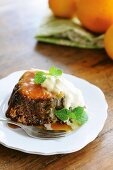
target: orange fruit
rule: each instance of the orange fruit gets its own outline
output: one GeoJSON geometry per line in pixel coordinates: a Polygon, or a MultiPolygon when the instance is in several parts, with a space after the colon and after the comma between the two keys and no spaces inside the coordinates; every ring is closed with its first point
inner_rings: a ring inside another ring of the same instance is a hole
{"type": "Polygon", "coordinates": [[[49,0],[49,6],[55,16],[65,18],[70,18],[76,15],[76,0],[49,0]]]}
{"type": "Polygon", "coordinates": [[[112,60],[113,58],[113,25],[111,26],[110,27],[105,34],[104,41],[105,49],[108,55],[112,60]]]}
{"type": "Polygon", "coordinates": [[[113,24],[113,0],[77,0],[77,4],[76,2],[77,8],[77,15],[84,27],[85,27],[90,30],[94,32],[100,33],[104,33],[110,26],[111,25],[113,24]]]}

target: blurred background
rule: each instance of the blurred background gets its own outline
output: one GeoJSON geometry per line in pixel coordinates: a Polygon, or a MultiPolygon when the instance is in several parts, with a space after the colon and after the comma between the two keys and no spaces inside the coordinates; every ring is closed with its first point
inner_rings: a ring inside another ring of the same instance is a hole
{"type": "Polygon", "coordinates": [[[65,0],[68,4],[61,0],[57,0],[58,2],[62,2],[63,7],[59,13],[60,7],[56,8],[59,3],[54,2],[55,0],[51,0],[51,5],[49,0],[0,0],[0,79],[15,71],[33,68],[44,69],[48,69],[53,65],[60,68],[65,72],[79,77],[85,79],[101,88],[105,95],[109,106],[108,115],[109,115],[104,128],[97,139],[79,152],[65,155],[44,156],[34,155],[30,155],[9,149],[0,145],[0,170],[27,169],[27,170],[31,169],[60,170],[60,169],[64,170],[88,170],[86,169],[95,170],[100,169],[102,170],[113,169],[113,121],[112,117],[113,113],[113,60],[112,62],[113,54],[113,28],[112,24],[113,20],[113,0],[101,0],[97,1],[93,0],[76,0],[84,5],[79,4],[79,13],[78,11],[79,25],[77,19],[77,26],[73,20],[73,17],[76,17],[76,9],[74,13],[68,11],[68,16],[65,12],[68,6],[74,7],[74,5],[69,5],[71,1],[75,3],[77,1],[65,0]],[[54,18],[51,22],[50,26],[45,20],[50,14],[54,18]],[[86,45],[88,42],[92,48],[78,48],[79,45],[86,45]],[[79,37],[80,43],[75,45],[76,37],[79,37]],[[71,39],[68,32],[70,29],[72,34],[71,39]],[[62,37],[61,30],[65,32],[62,37]],[[61,14],[58,18],[54,16],[61,14]],[[61,34],[56,36],[56,32],[61,34]],[[94,44],[99,42],[99,46],[94,44]],[[39,33],[40,27],[42,32],[39,33]],[[63,8],[63,16],[61,15],[63,8]],[[41,26],[42,21],[44,25],[41,26]],[[57,46],[55,44],[57,39],[57,46]],[[53,20],[55,24],[52,24],[53,20]],[[55,25],[56,21],[58,25],[55,25]],[[75,37],[73,41],[71,40],[75,37]]]}

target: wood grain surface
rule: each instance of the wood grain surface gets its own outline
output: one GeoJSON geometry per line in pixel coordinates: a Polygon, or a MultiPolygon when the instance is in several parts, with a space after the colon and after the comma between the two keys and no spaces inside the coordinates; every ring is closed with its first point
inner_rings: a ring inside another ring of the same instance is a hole
{"type": "Polygon", "coordinates": [[[113,170],[113,63],[108,57],[104,50],[85,50],[74,48],[57,46],[41,43],[37,43],[34,37],[37,31],[41,21],[43,17],[47,15],[48,11],[47,4],[47,0],[0,0],[0,79],[15,71],[24,69],[28,69],[33,67],[38,68],[48,69],[52,65],[56,65],[62,69],[66,72],[80,77],[85,79],[101,88],[105,94],[107,100],[109,105],[108,118],[104,127],[104,128],[97,138],[83,149],[75,153],[63,155],[46,156],[34,155],[24,153],[10,149],[0,145],[0,170],[32,170],[97,170],[113,170]]]}

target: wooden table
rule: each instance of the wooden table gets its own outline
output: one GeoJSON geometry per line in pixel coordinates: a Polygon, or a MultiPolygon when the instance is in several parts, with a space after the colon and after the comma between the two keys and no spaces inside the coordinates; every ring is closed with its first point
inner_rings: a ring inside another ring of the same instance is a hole
{"type": "Polygon", "coordinates": [[[41,43],[37,44],[34,38],[40,24],[41,20],[48,12],[47,4],[47,0],[1,0],[0,3],[0,78],[5,76],[12,72],[19,70],[33,68],[31,67],[37,68],[48,69],[51,65],[55,65],[59,67],[65,71],[65,72],[70,73],[85,79],[101,88],[105,94],[107,100],[109,105],[108,118],[105,125],[103,130],[95,140],[80,151],[72,154],[48,156],[33,155],[13,150],[0,145],[0,170],[13,170],[17,169],[24,170],[43,170],[41,169],[50,170],[75,170],[113,170],[113,63],[107,56],[104,50],[85,50],[74,48],[57,46],[41,43]]]}

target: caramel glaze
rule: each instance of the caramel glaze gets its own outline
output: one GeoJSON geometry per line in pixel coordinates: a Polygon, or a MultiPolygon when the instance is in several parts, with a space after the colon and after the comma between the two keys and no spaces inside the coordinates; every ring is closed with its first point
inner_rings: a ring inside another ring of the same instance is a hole
{"type": "Polygon", "coordinates": [[[22,93],[23,94],[32,99],[45,99],[49,98],[54,97],[54,94],[51,93],[47,91],[48,90],[40,85],[35,84],[34,81],[35,72],[31,71],[29,71],[25,73],[19,82],[20,89],[22,93]]]}
{"type": "Polygon", "coordinates": [[[72,131],[72,129],[69,125],[65,124],[55,123],[51,125],[52,129],[55,130],[59,130],[72,131]]]}
{"type": "Polygon", "coordinates": [[[8,123],[8,125],[9,127],[14,129],[19,128],[21,128],[19,126],[12,124],[8,123]]]}

